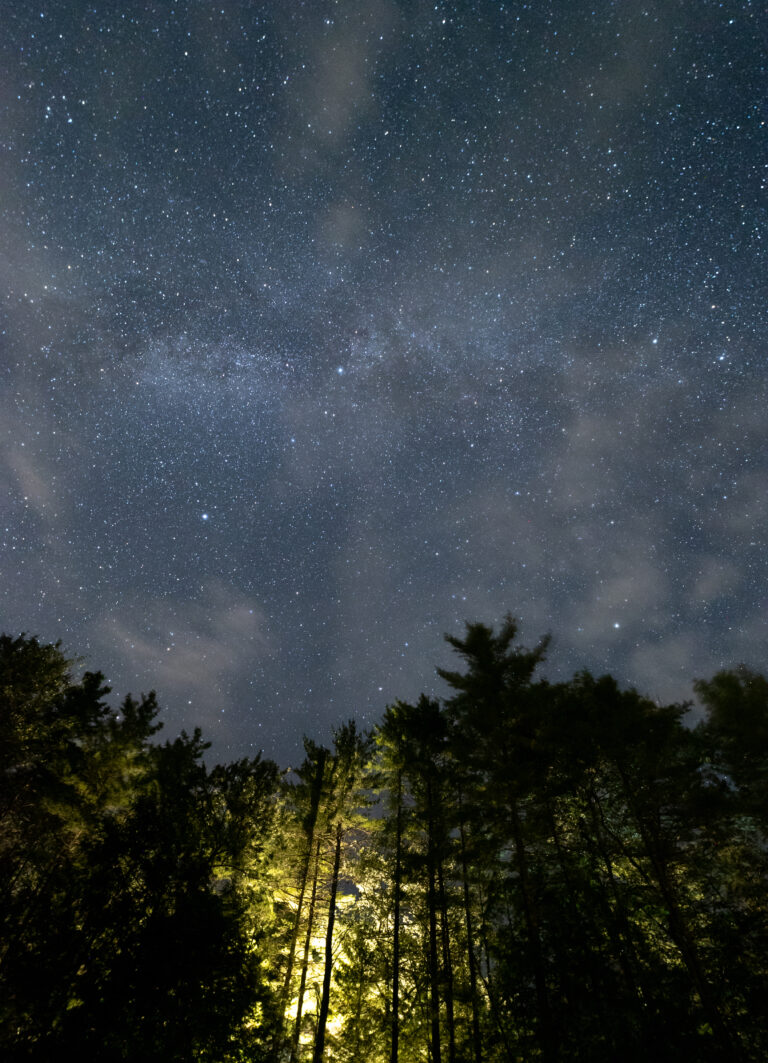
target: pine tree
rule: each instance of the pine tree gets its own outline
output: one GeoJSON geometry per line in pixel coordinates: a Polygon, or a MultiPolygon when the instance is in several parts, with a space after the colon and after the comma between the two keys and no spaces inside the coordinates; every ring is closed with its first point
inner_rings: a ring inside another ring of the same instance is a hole
{"type": "Polygon", "coordinates": [[[331,986],[334,958],[333,951],[342,850],[345,837],[360,822],[357,813],[363,799],[364,775],[371,742],[370,737],[359,732],[353,720],[334,731],[334,745],[329,774],[329,796],[326,814],[333,838],[333,861],[329,893],[323,980],[312,1063],[321,1063],[324,1057],[327,1020],[330,1008],[331,986]]]}

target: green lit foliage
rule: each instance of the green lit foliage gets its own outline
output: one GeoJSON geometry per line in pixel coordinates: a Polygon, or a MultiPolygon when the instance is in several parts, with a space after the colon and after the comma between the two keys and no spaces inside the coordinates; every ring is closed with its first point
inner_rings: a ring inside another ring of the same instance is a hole
{"type": "Polygon", "coordinates": [[[271,1058],[276,1061],[322,1057],[327,1048],[335,1053],[337,1029],[344,1021],[340,1010],[333,1002],[337,992],[333,976],[344,953],[348,919],[354,923],[356,864],[361,837],[368,827],[368,819],[359,812],[368,801],[367,759],[370,741],[351,721],[334,731],[332,750],[304,739],[305,759],[283,788],[283,845],[272,872],[275,889],[275,910],[282,925],[277,965],[281,1011],[272,1037],[271,1058]]]}

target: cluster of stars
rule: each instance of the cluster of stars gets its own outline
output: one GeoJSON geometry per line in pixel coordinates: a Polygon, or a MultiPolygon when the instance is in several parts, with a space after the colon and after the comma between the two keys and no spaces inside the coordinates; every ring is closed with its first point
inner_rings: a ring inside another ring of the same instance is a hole
{"type": "Polygon", "coordinates": [[[746,0],[706,5],[707,33],[694,6],[592,4],[587,15],[572,5],[440,4],[406,10],[390,4],[202,6],[184,2],[138,12],[61,3],[41,13],[22,7],[10,13],[3,42],[5,149],[2,471],[9,501],[1,521],[4,623],[55,640],[109,673],[119,692],[157,687],[171,727],[204,725],[219,750],[237,755],[257,743],[287,761],[300,740],[352,715],[373,724],[389,700],[440,688],[432,668],[447,659],[440,637],[467,619],[491,622],[515,612],[529,641],[553,631],[552,675],[587,666],[671,699],[689,696],[691,678],[741,659],[762,666],[765,567],[764,254],[765,125],[756,9],[746,0]]]}

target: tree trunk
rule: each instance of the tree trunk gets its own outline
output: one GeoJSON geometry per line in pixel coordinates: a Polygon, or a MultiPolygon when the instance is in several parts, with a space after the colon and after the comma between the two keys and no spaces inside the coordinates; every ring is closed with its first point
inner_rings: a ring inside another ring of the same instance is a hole
{"type": "Polygon", "coordinates": [[[450,949],[450,938],[442,859],[438,859],[437,864],[437,877],[441,922],[441,935],[443,966],[445,985],[445,999],[448,1034],[448,1045],[449,1063],[455,1063],[456,1054],[454,1006],[454,991],[452,963],[450,949]]]}
{"type": "Polygon", "coordinates": [[[306,985],[306,979],[308,968],[317,892],[317,886],[319,874],[320,854],[322,839],[318,838],[315,849],[315,865],[312,884],[312,888],[308,912],[299,991],[290,1058],[292,1062],[297,1059],[298,1046],[300,1038],[304,996],[306,985]]]}
{"type": "Polygon", "coordinates": [[[310,806],[305,828],[307,836],[307,848],[302,867],[300,890],[297,909],[290,944],[286,972],[281,990],[278,1012],[278,1024],[272,1044],[272,1059],[278,1063],[282,1051],[285,1026],[285,1015],[290,997],[290,986],[292,980],[296,949],[298,942],[304,898],[313,854],[315,833],[319,811],[327,754],[327,750],[321,749],[315,767],[315,771],[310,790],[310,806]]]}
{"type": "Polygon", "coordinates": [[[654,998],[644,974],[644,966],[637,951],[636,938],[626,908],[625,902],[621,895],[604,835],[607,829],[600,799],[591,782],[586,790],[586,801],[590,816],[593,835],[593,844],[607,876],[609,885],[609,896],[604,902],[608,916],[607,922],[615,956],[624,977],[625,983],[645,1006],[654,998]]]}
{"type": "Polygon", "coordinates": [[[731,1034],[713,993],[702,966],[697,947],[678,902],[669,873],[669,867],[657,832],[651,833],[647,818],[638,806],[633,787],[622,767],[616,764],[623,785],[625,798],[634,818],[656,878],[656,882],[667,909],[667,919],[670,936],[676,945],[690,976],[702,1007],[703,1012],[726,1059],[735,1061],[743,1058],[741,1045],[731,1034]]]}
{"type": "Polygon", "coordinates": [[[459,793],[459,811],[462,818],[459,829],[460,833],[460,860],[461,864],[465,921],[467,940],[468,967],[469,973],[472,1016],[472,1040],[475,1063],[482,1063],[482,1043],[479,1016],[476,963],[474,948],[474,939],[466,848],[466,843],[461,798],[461,793],[459,793]]]}
{"type": "Polygon", "coordinates": [[[397,776],[397,799],[394,886],[393,966],[392,985],[392,1020],[390,1063],[398,1063],[399,1041],[399,987],[400,965],[400,928],[401,876],[402,820],[402,773],[398,769],[397,776]]]}
{"type": "Polygon", "coordinates": [[[326,935],[325,966],[321,1003],[318,1016],[318,1024],[313,1059],[313,1063],[321,1063],[324,1054],[325,1034],[329,1009],[331,980],[333,961],[333,937],[336,909],[336,899],[337,895],[343,830],[340,819],[336,826],[336,832],[335,851],[330,894],[328,926],[326,935]]]}
{"type": "Polygon", "coordinates": [[[523,912],[534,969],[534,981],[537,1005],[537,1034],[544,1062],[555,1058],[551,1020],[537,906],[532,894],[527,857],[516,796],[512,794],[510,800],[510,807],[513,838],[523,906],[523,912]]]}
{"type": "Polygon", "coordinates": [[[430,1016],[432,1063],[441,1063],[440,1023],[439,970],[437,940],[437,923],[436,868],[434,837],[434,825],[432,817],[432,795],[431,786],[428,782],[427,794],[428,810],[427,869],[428,885],[429,957],[430,1001],[430,1016]]]}

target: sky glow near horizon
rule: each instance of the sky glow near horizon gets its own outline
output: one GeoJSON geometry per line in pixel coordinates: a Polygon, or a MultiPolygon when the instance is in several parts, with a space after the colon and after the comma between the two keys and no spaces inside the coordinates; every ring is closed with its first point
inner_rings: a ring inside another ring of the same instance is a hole
{"type": "Polygon", "coordinates": [[[352,716],[371,727],[389,701],[445,690],[433,670],[451,660],[442,633],[461,634],[465,619],[497,624],[508,611],[520,619],[524,644],[553,632],[546,674],[558,679],[584,667],[668,700],[691,697],[691,680],[739,662],[765,668],[768,483],[766,316],[766,18],[752,3],[441,3],[347,0],[337,2],[13,5],[3,0],[0,258],[4,298],[0,353],[0,597],[3,630],[55,640],[109,677],[116,697],[156,688],[168,736],[200,724],[220,760],[264,751],[286,764],[297,758],[302,732],[326,741],[332,726],[352,716]]]}

